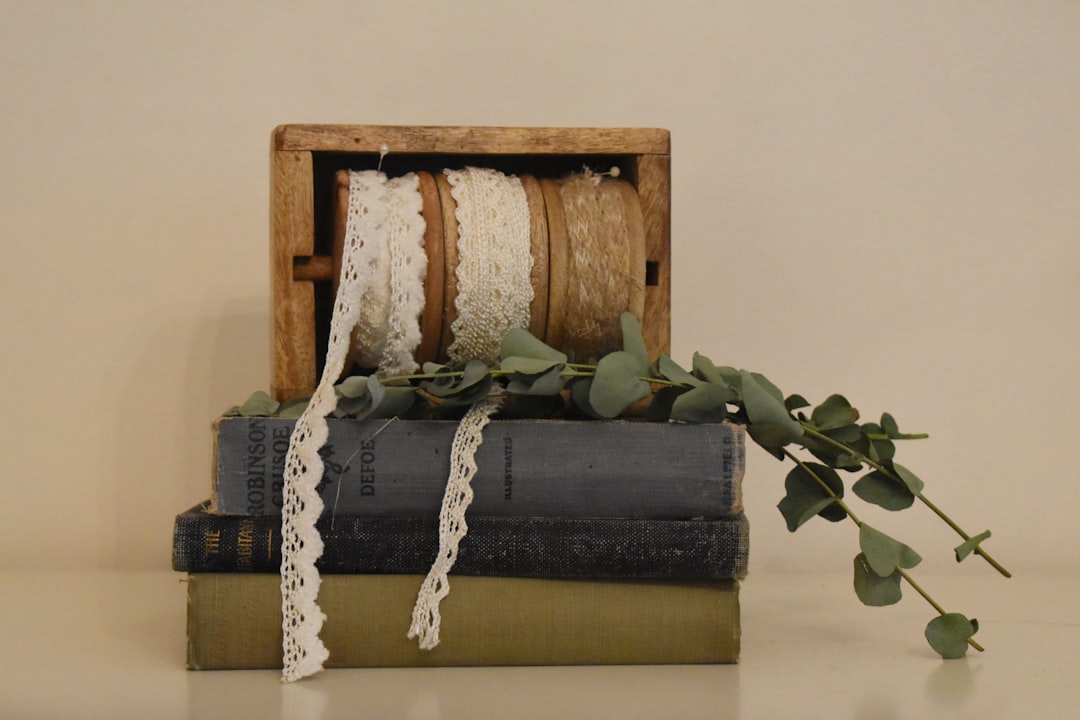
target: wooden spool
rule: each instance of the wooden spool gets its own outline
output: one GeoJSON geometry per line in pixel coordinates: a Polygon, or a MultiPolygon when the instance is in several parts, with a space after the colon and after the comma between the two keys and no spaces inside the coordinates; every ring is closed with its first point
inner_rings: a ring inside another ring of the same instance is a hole
{"type": "Polygon", "coordinates": [[[534,260],[530,331],[557,348],[567,318],[568,248],[562,205],[554,180],[588,167],[620,166],[627,182],[620,184],[630,239],[630,310],[641,317],[647,348],[653,357],[670,351],[670,160],[668,131],[645,129],[481,128],[292,125],[274,130],[271,154],[271,222],[274,307],[272,392],[280,400],[309,394],[316,384],[329,323],[328,311],[339,266],[348,188],[347,169],[372,169],[378,165],[380,145],[391,147],[382,168],[391,176],[414,170],[420,179],[428,263],[418,362],[444,359],[454,315],[457,226],[452,197],[440,169],[468,164],[493,167],[521,178],[530,212],[530,242],[534,260]],[[331,190],[330,213],[316,213],[316,200],[328,186],[331,190]]]}

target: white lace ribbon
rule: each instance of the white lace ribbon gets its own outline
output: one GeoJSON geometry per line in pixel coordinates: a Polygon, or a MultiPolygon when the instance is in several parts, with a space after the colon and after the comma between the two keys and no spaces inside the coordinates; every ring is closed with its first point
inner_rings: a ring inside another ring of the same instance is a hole
{"type": "MultiPolygon", "coordinates": [[[[326,360],[322,376],[305,410],[296,423],[285,460],[282,519],[282,553],[281,578],[283,646],[283,680],[291,682],[319,672],[329,654],[318,635],[326,618],[317,603],[320,576],[315,564],[322,553],[323,543],[315,525],[324,507],[316,489],[323,472],[323,463],[319,455],[328,435],[326,417],[336,408],[337,399],[333,386],[343,371],[353,332],[359,322],[376,272],[386,260],[388,227],[400,221],[388,222],[388,216],[400,214],[386,198],[386,177],[374,170],[351,174],[347,229],[342,256],[342,270],[332,316],[326,360]]],[[[400,185],[416,187],[416,181],[402,179],[400,185]]],[[[416,203],[402,203],[406,207],[421,207],[418,196],[416,203]]],[[[408,220],[402,224],[412,227],[416,221],[408,220]]],[[[423,222],[420,218],[419,233],[423,234],[423,222]]]]}
{"type": "Polygon", "coordinates": [[[451,450],[451,466],[439,517],[439,552],[420,589],[413,611],[408,638],[419,638],[419,648],[429,651],[438,645],[441,620],[439,605],[450,591],[448,574],[456,561],[459,543],[467,533],[465,513],[473,498],[471,482],[477,471],[475,454],[483,439],[482,431],[500,405],[496,399],[489,398],[475,403],[462,419],[456,431],[451,450]]]}

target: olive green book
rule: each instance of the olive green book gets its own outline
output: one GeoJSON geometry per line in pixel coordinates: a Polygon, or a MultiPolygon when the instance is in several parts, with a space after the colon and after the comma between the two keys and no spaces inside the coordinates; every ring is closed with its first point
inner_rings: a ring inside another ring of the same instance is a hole
{"type": "MultiPolygon", "coordinates": [[[[424,577],[419,575],[323,575],[318,601],[326,617],[321,637],[329,652],[327,667],[496,666],[529,665],[714,664],[738,662],[740,646],[739,581],[730,580],[691,582],[682,581],[564,580],[470,576],[450,577],[450,594],[441,602],[441,643],[432,651],[419,650],[416,640],[407,639],[413,605],[424,577]]],[[[281,668],[282,650],[280,579],[277,574],[207,573],[188,575],[188,668],[193,670],[281,668]]]]}

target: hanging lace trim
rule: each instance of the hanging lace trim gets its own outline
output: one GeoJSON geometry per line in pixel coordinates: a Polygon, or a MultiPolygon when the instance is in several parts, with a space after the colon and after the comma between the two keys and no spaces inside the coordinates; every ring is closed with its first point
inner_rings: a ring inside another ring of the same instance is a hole
{"type": "Polygon", "coordinates": [[[351,174],[346,238],[343,250],[341,276],[333,310],[326,360],[322,377],[301,417],[297,420],[285,461],[282,518],[282,553],[281,576],[283,647],[283,680],[291,682],[319,672],[329,653],[318,636],[326,617],[317,604],[320,577],[315,565],[323,550],[323,543],[315,526],[324,506],[315,488],[324,473],[319,452],[329,435],[326,418],[336,407],[337,399],[333,386],[343,371],[353,331],[359,321],[366,301],[365,290],[372,286],[375,272],[385,258],[388,204],[385,200],[386,177],[374,170],[351,174]]]}
{"type": "Polygon", "coordinates": [[[465,513],[473,498],[473,491],[470,483],[477,470],[475,454],[483,440],[482,431],[499,405],[499,400],[490,398],[474,404],[459,423],[452,445],[450,473],[439,517],[439,552],[420,589],[413,611],[408,638],[419,638],[419,647],[428,651],[438,645],[441,620],[439,605],[449,592],[448,574],[456,560],[459,544],[467,532],[465,513]]]}
{"type": "Polygon", "coordinates": [[[459,227],[456,308],[459,315],[452,325],[454,339],[446,352],[454,363],[477,359],[490,365],[498,362],[501,340],[510,328],[529,326],[533,292],[530,279],[532,264],[530,233],[530,216],[526,194],[519,178],[490,169],[468,167],[462,170],[445,170],[457,208],[456,215],[459,227]]]}

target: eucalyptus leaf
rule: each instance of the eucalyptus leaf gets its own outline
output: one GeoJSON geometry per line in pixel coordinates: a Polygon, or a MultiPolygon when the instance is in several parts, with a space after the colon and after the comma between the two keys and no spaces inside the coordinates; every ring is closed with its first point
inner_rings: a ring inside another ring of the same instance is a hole
{"type": "Polygon", "coordinates": [[[490,374],[490,370],[484,362],[478,360],[468,361],[464,369],[462,377],[458,384],[459,388],[464,389],[469,388],[484,380],[490,374]]]}
{"type": "Polygon", "coordinates": [[[594,381],[592,377],[576,378],[570,385],[570,391],[571,400],[576,408],[588,416],[597,419],[603,419],[603,416],[598,413],[592,406],[590,401],[591,389],[594,381]]]}
{"type": "Polygon", "coordinates": [[[798,465],[789,472],[785,479],[786,495],[777,506],[784,517],[789,531],[793,532],[810,519],[834,506],[837,498],[843,497],[844,489],[841,479],[830,467],[808,462],[805,466],[798,465]],[[827,491],[812,475],[821,479],[832,492],[827,491]]]}
{"type": "Polygon", "coordinates": [[[484,399],[490,392],[493,385],[492,375],[485,373],[467,387],[456,386],[453,391],[442,397],[442,406],[449,408],[471,405],[480,400],[484,399]]]}
{"type": "Polygon", "coordinates": [[[925,637],[933,649],[946,659],[956,659],[964,656],[969,645],[968,640],[978,632],[978,621],[974,618],[970,620],[960,613],[946,613],[935,618],[929,622],[925,630],[925,637]]]}
{"type": "Polygon", "coordinates": [[[808,407],[812,404],[802,396],[798,394],[792,394],[785,399],[784,403],[789,412],[795,412],[793,411],[803,408],[808,407]]]}
{"type": "Polygon", "coordinates": [[[557,362],[547,371],[540,375],[514,375],[507,385],[507,391],[512,394],[521,395],[556,395],[563,389],[564,383],[562,372],[565,366],[557,362]]]}
{"type": "Polygon", "coordinates": [[[957,562],[960,562],[978,549],[980,543],[991,536],[991,532],[987,530],[974,536],[955,548],[955,554],[957,562]]]}
{"type": "Polygon", "coordinates": [[[914,496],[906,486],[879,470],[875,470],[865,475],[852,486],[853,492],[861,499],[867,502],[891,511],[898,511],[910,507],[914,501],[914,496]]]}
{"type": "Polygon", "coordinates": [[[339,397],[350,398],[358,398],[362,397],[368,393],[368,381],[366,376],[351,376],[346,378],[334,386],[335,392],[339,397]]]}
{"type": "Polygon", "coordinates": [[[238,409],[238,414],[244,417],[271,416],[276,412],[279,406],[278,402],[269,396],[266,392],[261,390],[253,392],[238,409]]]}
{"type": "Polygon", "coordinates": [[[385,418],[404,416],[412,407],[416,398],[415,389],[409,386],[382,385],[382,395],[380,400],[372,409],[370,416],[385,418]]]}
{"type": "Polygon", "coordinates": [[[796,420],[792,418],[784,404],[783,396],[776,387],[759,374],[740,371],[740,378],[743,403],[750,423],[747,430],[753,439],[766,450],[781,458],[783,446],[800,439],[803,434],[802,428],[796,420]]]}
{"type": "Polygon", "coordinates": [[[873,423],[864,423],[861,427],[864,433],[870,441],[870,451],[867,455],[877,462],[881,462],[892,459],[895,455],[896,446],[886,435],[883,429],[880,425],[873,423]]]}
{"type": "Polygon", "coordinates": [[[423,366],[423,371],[425,375],[434,375],[435,377],[426,380],[421,383],[421,387],[430,393],[436,396],[441,397],[452,393],[457,377],[453,370],[448,366],[436,363],[426,362],[423,366]]]}
{"type": "Polygon", "coordinates": [[[864,604],[870,606],[885,606],[897,603],[902,597],[900,572],[895,572],[885,578],[875,573],[871,568],[865,555],[861,553],[854,559],[854,589],[860,601],[864,604]]]}
{"type": "MultiPolygon", "coordinates": [[[[640,359],[627,351],[617,351],[604,356],[598,363],[589,394],[589,404],[594,411],[604,418],[614,418],[635,402],[649,395],[651,391],[649,384],[640,377],[643,371],[640,359]]],[[[647,371],[647,364],[643,370],[647,371]]]]}
{"type": "Polygon", "coordinates": [[[824,431],[852,425],[859,417],[858,411],[852,407],[846,398],[838,394],[833,394],[820,404],[814,408],[811,414],[811,420],[820,430],[824,431]]]}
{"type": "Polygon", "coordinates": [[[703,383],[680,395],[674,400],[671,410],[670,418],[677,421],[693,423],[711,423],[722,422],[727,416],[726,403],[735,400],[735,394],[730,388],[709,383],[703,383]]]}
{"type": "Polygon", "coordinates": [[[538,376],[546,373],[553,368],[565,368],[565,363],[557,360],[516,356],[512,356],[501,360],[499,367],[503,372],[532,376],[538,376]]]}
{"type": "Polygon", "coordinates": [[[873,572],[882,577],[889,577],[899,568],[908,569],[916,566],[923,559],[915,551],[905,544],[872,527],[864,522],[860,527],[860,548],[873,572]]]}
{"type": "Polygon", "coordinates": [[[895,462],[890,462],[885,465],[890,468],[913,494],[917,495],[922,492],[924,485],[923,481],[905,467],[895,462]]]}
{"type": "Polygon", "coordinates": [[[522,357],[543,360],[548,360],[560,363],[566,363],[568,358],[565,354],[547,345],[523,328],[513,328],[507,332],[503,339],[500,350],[501,359],[512,357],[522,357]]]}
{"type": "Polygon", "coordinates": [[[883,413],[881,417],[881,426],[883,431],[891,438],[899,438],[901,434],[896,421],[892,415],[888,413],[883,413]]]}
{"type": "Polygon", "coordinates": [[[711,382],[720,385],[726,384],[723,373],[714,365],[712,361],[700,353],[693,353],[692,375],[695,377],[706,382],[711,382]]]}
{"type": "Polygon", "coordinates": [[[282,403],[277,412],[276,417],[288,419],[297,419],[302,415],[309,402],[309,398],[299,398],[282,403]]]}
{"type": "Polygon", "coordinates": [[[696,377],[687,371],[665,354],[661,354],[658,359],[656,366],[657,373],[662,377],[670,381],[696,387],[706,382],[696,377]]]}

